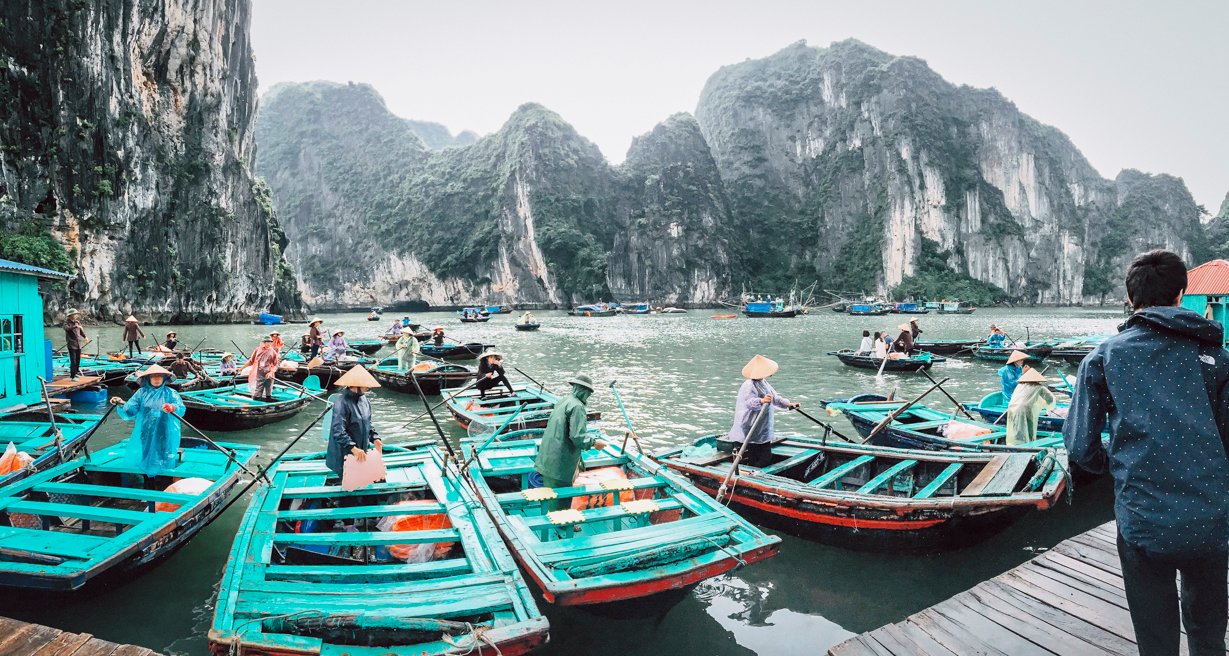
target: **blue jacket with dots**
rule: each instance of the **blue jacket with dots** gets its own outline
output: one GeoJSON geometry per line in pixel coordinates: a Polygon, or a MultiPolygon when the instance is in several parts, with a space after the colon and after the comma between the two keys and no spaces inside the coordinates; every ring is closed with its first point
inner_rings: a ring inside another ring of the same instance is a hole
{"type": "Polygon", "coordinates": [[[1115,487],[1115,515],[1124,541],[1152,555],[1182,558],[1224,551],[1229,540],[1229,351],[1224,350],[1222,325],[1181,307],[1151,307],[1138,311],[1119,327],[1120,333],[1102,342],[1081,364],[1063,436],[1072,462],[1091,473],[1111,472],[1115,487]],[[1106,449],[1100,438],[1108,417],[1110,440],[1106,449]]]}

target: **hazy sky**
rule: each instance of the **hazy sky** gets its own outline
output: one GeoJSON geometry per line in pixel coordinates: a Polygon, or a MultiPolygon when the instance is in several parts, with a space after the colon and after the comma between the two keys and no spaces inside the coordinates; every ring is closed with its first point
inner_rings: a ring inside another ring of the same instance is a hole
{"type": "Polygon", "coordinates": [[[1198,201],[1215,214],[1229,186],[1229,2],[1222,0],[1170,2],[1046,0],[1008,1],[809,1],[566,1],[254,0],[253,39],[262,90],[277,82],[322,79],[371,83],[399,116],[443,123],[455,132],[466,128],[484,134],[496,131],[516,106],[533,100],[559,113],[615,162],[621,162],[632,139],[676,111],[692,112],[706,79],[720,66],[765,56],[801,39],[816,47],[852,37],[894,54],[919,56],[950,82],[997,88],[1026,113],[1065,132],[1104,176],[1112,178],[1123,167],[1182,176],[1198,201]]]}

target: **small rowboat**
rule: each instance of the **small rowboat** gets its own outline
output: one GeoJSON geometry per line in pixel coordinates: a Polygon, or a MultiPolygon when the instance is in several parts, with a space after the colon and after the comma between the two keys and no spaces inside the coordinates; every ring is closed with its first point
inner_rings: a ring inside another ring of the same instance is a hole
{"type": "MultiPolygon", "coordinates": [[[[895,449],[813,437],[789,436],[771,446],[773,462],[760,468],[741,466],[731,487],[731,505],[749,518],[797,535],[846,548],[898,552],[934,552],[965,546],[998,531],[1030,510],[1046,510],[1056,504],[1067,482],[1059,452],[1051,450],[1007,453],[949,452],[895,449]]],[[[674,447],[659,453],[656,459],[714,496],[729,471],[733,453],[715,453],[716,436],[699,438],[692,447],[674,447]]]]}
{"type": "Polygon", "coordinates": [[[48,419],[47,411],[39,409],[27,409],[19,411],[0,414],[0,455],[11,442],[19,454],[25,454],[28,461],[24,466],[6,474],[0,474],[0,488],[23,479],[27,476],[60,464],[69,458],[74,457],[99,426],[103,415],[56,412],[54,429],[48,419]],[[61,432],[61,443],[57,450],[55,429],[61,432]]]}
{"type": "Polygon", "coordinates": [[[666,591],[682,589],[741,566],[767,559],[779,552],[780,538],[762,532],[681,478],[643,456],[612,447],[582,453],[583,473],[572,488],[536,488],[531,481],[538,479],[533,465],[541,430],[507,434],[500,442],[489,444],[466,440],[462,445],[479,498],[516,557],[547,602],[568,606],[595,604],[641,598],[666,591]],[[571,508],[547,512],[554,499],[569,499],[571,508]]]}
{"type": "Polygon", "coordinates": [[[425,362],[417,364],[412,371],[398,371],[396,358],[388,358],[368,370],[383,388],[402,393],[418,394],[420,389],[424,395],[440,395],[442,390],[461,388],[476,376],[476,370],[463,365],[448,363],[425,362]]]}
{"type": "Polygon", "coordinates": [[[530,322],[528,323],[519,323],[515,324],[515,329],[518,331],[535,331],[540,328],[541,324],[537,322],[530,322]]]}
{"type": "MultiPolygon", "coordinates": [[[[182,393],[181,397],[186,408],[185,418],[199,428],[224,431],[249,429],[287,419],[297,413],[312,401],[314,398],[275,379],[272,392],[273,401],[257,400],[250,395],[246,385],[182,393]]],[[[316,381],[308,380],[304,386],[311,390],[316,381]]]]}
{"type": "Polygon", "coordinates": [[[977,309],[958,302],[946,302],[940,304],[938,308],[938,314],[971,314],[977,309]]]}
{"type": "Polygon", "coordinates": [[[1040,364],[1048,357],[1053,350],[1053,346],[1048,343],[1035,343],[1031,342],[1024,345],[999,347],[980,346],[972,350],[973,356],[979,359],[997,362],[1006,362],[1013,351],[1020,351],[1029,356],[1026,362],[1032,364],[1040,364]]]}
{"type": "Polygon", "coordinates": [[[847,306],[846,312],[852,316],[880,316],[889,314],[893,309],[893,307],[875,303],[873,304],[851,304],[847,306]]]}
{"type": "Polygon", "coordinates": [[[466,316],[459,316],[459,321],[463,323],[475,323],[486,322],[490,319],[489,315],[473,314],[466,316]]]}
{"type": "Polygon", "coordinates": [[[945,362],[945,358],[925,352],[916,353],[908,357],[893,358],[889,357],[885,363],[883,359],[868,355],[860,355],[848,349],[827,353],[836,357],[845,365],[865,369],[876,370],[893,371],[915,372],[921,369],[930,369],[933,364],[945,362]]]}
{"type": "MultiPolygon", "coordinates": [[[[6,520],[0,530],[0,586],[66,592],[78,589],[103,576],[121,582],[122,575],[169,556],[218,515],[243,470],[202,440],[184,436],[181,441],[179,464],[155,477],[147,477],[127,460],[127,439],[101,451],[60,464],[0,489],[0,513],[6,520]],[[179,479],[200,479],[200,487],[188,492],[173,490],[190,487],[171,484],[179,479]]],[[[252,461],[258,448],[243,444],[223,444],[241,464],[252,461]]]]}
{"type": "Polygon", "coordinates": [[[621,305],[618,309],[619,312],[623,314],[634,315],[648,315],[652,310],[650,303],[630,303],[621,305]]]}
{"type": "Polygon", "coordinates": [[[567,313],[571,316],[584,317],[612,317],[617,314],[616,309],[611,306],[603,304],[599,305],[585,305],[579,306],[567,313]]]}
{"type": "MultiPolygon", "coordinates": [[[[473,388],[452,396],[446,404],[458,425],[468,430],[471,426],[497,428],[504,425],[506,431],[516,431],[531,428],[544,428],[558,400],[557,396],[540,388],[536,389],[517,385],[514,393],[508,393],[505,388],[497,388],[505,391],[488,390],[485,398],[481,398],[481,393],[473,388]]],[[[587,414],[589,421],[601,419],[601,412],[591,410],[587,414]]]]}
{"type": "Polygon", "coordinates": [[[718,319],[732,319],[737,318],[737,314],[717,314],[712,316],[709,318],[718,319]]]}
{"type": "Polygon", "coordinates": [[[1067,364],[1075,366],[1079,366],[1095,347],[1092,344],[1087,346],[1078,346],[1062,348],[1056,348],[1050,353],[1049,357],[1059,360],[1067,364]]]}
{"type": "Polygon", "coordinates": [[[212,626],[208,633],[210,651],[218,656],[391,655],[525,654],[548,642],[548,627],[506,546],[470,491],[435,448],[423,443],[384,447],[387,480],[346,493],[319,453],[286,457],[270,473],[273,485],[257,489],[241,522],[221,584],[212,626]],[[339,530],[336,519],[355,518],[358,532],[339,530]],[[354,505],[335,504],[343,497],[354,505]]]}
{"type": "Polygon", "coordinates": [[[348,341],[348,345],[353,349],[365,355],[373,355],[379,351],[384,345],[384,341],[380,339],[359,339],[348,341]]]}
{"type": "Polygon", "coordinates": [[[421,353],[426,356],[438,359],[449,360],[465,360],[476,359],[489,345],[477,342],[437,346],[431,344],[422,344],[421,353]]]}
{"type": "Polygon", "coordinates": [[[660,310],[659,314],[687,314],[688,310],[682,308],[674,307],[665,307],[660,310]]]}
{"type": "Polygon", "coordinates": [[[484,312],[491,314],[510,314],[513,312],[513,308],[508,305],[489,305],[485,307],[484,312]]]}
{"type": "MultiPolygon", "coordinates": [[[[1007,419],[1000,419],[1007,411],[1008,404],[1000,391],[986,395],[976,404],[970,403],[964,404],[966,409],[979,415],[986,421],[995,424],[1005,424],[1007,419]]],[[[1047,431],[1061,432],[1065,424],[1066,415],[1070,404],[1061,402],[1056,405],[1054,414],[1043,412],[1038,419],[1038,430],[1047,431]]]]}
{"type": "Polygon", "coordinates": [[[937,355],[947,356],[961,354],[971,354],[973,348],[985,342],[979,338],[969,340],[919,340],[914,343],[915,348],[937,355]]]}

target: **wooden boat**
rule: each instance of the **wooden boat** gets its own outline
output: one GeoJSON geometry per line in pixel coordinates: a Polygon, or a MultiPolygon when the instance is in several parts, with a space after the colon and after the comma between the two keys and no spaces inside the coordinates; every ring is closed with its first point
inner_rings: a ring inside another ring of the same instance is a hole
{"type": "Polygon", "coordinates": [[[781,301],[775,301],[773,302],[745,302],[742,308],[742,313],[749,318],[793,318],[799,315],[800,308],[797,306],[787,306],[781,301]]]}
{"type": "Polygon", "coordinates": [[[538,479],[533,464],[542,431],[536,430],[509,434],[494,444],[466,440],[462,446],[477,495],[523,568],[540,589],[545,600],[560,605],[586,605],[635,599],[671,590],[677,590],[777,554],[781,539],[762,532],[688,483],[646,457],[609,446],[601,451],[591,450],[582,454],[585,484],[557,489],[534,487],[530,479],[538,479]],[[548,503],[555,498],[571,499],[571,509],[547,513],[548,503]]]}
{"type": "MultiPolygon", "coordinates": [[[[240,378],[236,375],[221,375],[220,365],[206,365],[205,368],[208,378],[191,373],[187,377],[181,378],[177,377],[171,378],[167,385],[176,390],[182,392],[201,390],[233,385],[240,378]]],[[[130,389],[134,390],[139,389],[141,383],[135,372],[125,378],[125,385],[130,389]]],[[[246,381],[246,377],[241,380],[246,381]]]]}
{"type": "MultiPolygon", "coordinates": [[[[200,439],[186,436],[182,438],[179,464],[155,477],[147,477],[126,458],[127,440],[104,449],[57,465],[0,489],[0,513],[6,521],[0,528],[0,586],[64,592],[76,590],[103,576],[114,580],[172,554],[218,515],[242,471],[223,454],[200,439]],[[203,478],[202,489],[191,493],[163,491],[177,479],[203,478]]],[[[220,444],[234,452],[235,460],[247,464],[257,453],[257,447],[244,444],[220,444]]]]}
{"type": "Polygon", "coordinates": [[[518,331],[535,331],[539,329],[541,325],[540,323],[535,321],[536,322],[520,323],[515,324],[515,329],[518,331]]]}
{"type": "Polygon", "coordinates": [[[687,314],[688,310],[682,308],[674,307],[665,307],[660,310],[659,314],[687,314]]]}
{"type": "Polygon", "coordinates": [[[973,348],[985,342],[979,338],[970,340],[917,340],[914,344],[917,349],[929,352],[933,354],[946,356],[964,354],[971,354],[973,348]]]}
{"type": "Polygon", "coordinates": [[[319,453],[286,457],[271,472],[272,485],[258,488],[242,519],[221,583],[217,606],[208,636],[210,651],[218,656],[393,655],[525,654],[547,642],[548,626],[508,550],[469,489],[434,447],[423,444],[384,447],[387,480],[345,493],[319,453]],[[355,518],[359,532],[338,531],[335,519],[355,518]],[[341,498],[353,499],[356,505],[341,507],[333,502],[341,498]]]}
{"type": "MultiPolygon", "coordinates": [[[[79,365],[79,370],[81,375],[98,378],[98,384],[109,386],[123,385],[126,377],[130,374],[149,364],[161,362],[162,357],[158,355],[147,357],[143,355],[132,358],[115,358],[111,355],[103,356],[89,356],[83,355],[79,365]]],[[[68,356],[55,356],[53,360],[53,378],[67,376],[70,372],[70,364],[68,356]]]]}
{"type": "Polygon", "coordinates": [[[210,430],[241,430],[261,426],[288,418],[297,413],[312,401],[312,397],[301,391],[275,380],[272,392],[273,401],[256,400],[250,395],[246,385],[240,385],[183,393],[181,397],[186,408],[185,418],[199,428],[210,430]]]}
{"type": "MultiPolygon", "coordinates": [[[[932,552],[966,546],[1001,529],[1030,510],[1045,510],[1055,505],[1067,483],[1059,453],[1053,450],[1002,453],[907,450],[791,435],[772,444],[772,463],[759,468],[740,466],[736,481],[731,482],[731,506],[755,521],[795,534],[845,548],[900,552],[932,552]]],[[[730,470],[733,453],[714,453],[718,438],[711,436],[698,439],[691,448],[673,447],[655,455],[658,461],[690,479],[696,485],[714,496],[730,470]]]]}
{"type": "MultiPolygon", "coordinates": [[[[991,393],[985,396],[977,403],[964,403],[966,409],[979,415],[986,421],[995,424],[1005,425],[1006,419],[999,419],[1006,413],[1008,405],[1001,391],[991,393]]],[[[1070,403],[1059,402],[1056,407],[1056,413],[1052,414],[1044,412],[1038,419],[1038,430],[1061,432],[1065,423],[1066,416],[1070,403]]]]}
{"type": "MultiPolygon", "coordinates": [[[[488,390],[485,398],[480,398],[481,394],[476,388],[453,395],[446,404],[458,425],[469,430],[472,424],[494,428],[505,426],[505,431],[515,431],[533,428],[544,428],[558,400],[556,395],[539,388],[532,388],[514,384],[515,393],[510,393],[504,388],[488,390]]],[[[589,421],[601,419],[601,412],[591,410],[587,414],[589,421]]]]}
{"type": "Polygon", "coordinates": [[[617,314],[616,308],[607,304],[597,304],[595,305],[581,305],[568,312],[569,316],[586,317],[612,317],[617,314]]]}
{"type": "Polygon", "coordinates": [[[737,318],[737,314],[716,314],[709,317],[715,319],[732,319],[737,318]]]}
{"type": "Polygon", "coordinates": [[[420,389],[424,395],[440,395],[441,391],[463,387],[477,376],[476,371],[472,368],[457,364],[432,362],[422,362],[415,366],[412,372],[403,372],[398,370],[396,358],[388,358],[368,370],[383,388],[397,392],[418,394],[420,389]]]}
{"type": "Polygon", "coordinates": [[[45,409],[34,407],[0,414],[0,455],[11,442],[18,453],[25,454],[31,459],[24,467],[0,476],[0,488],[72,458],[80,451],[101,423],[103,415],[66,412],[56,412],[54,429],[45,409]],[[56,445],[55,428],[61,432],[59,449],[56,445]]]}
{"type": "Polygon", "coordinates": [[[379,351],[384,345],[385,341],[381,339],[359,339],[355,340],[350,340],[348,343],[351,348],[365,355],[373,355],[379,351]]]}
{"type": "Polygon", "coordinates": [[[938,311],[939,314],[972,314],[976,309],[958,302],[944,302],[939,304],[938,311]]]}
{"type": "Polygon", "coordinates": [[[651,307],[649,303],[632,303],[620,305],[619,311],[623,314],[634,315],[648,315],[651,311],[651,307]]]}
{"type": "Polygon", "coordinates": [[[911,303],[896,303],[894,306],[896,312],[904,314],[928,314],[930,310],[925,307],[925,304],[911,303]]]}
{"type": "Polygon", "coordinates": [[[1040,364],[1048,357],[1053,350],[1052,344],[1041,342],[1029,342],[1023,345],[997,347],[981,346],[974,348],[971,352],[975,358],[996,362],[1006,362],[1012,353],[1018,350],[1028,355],[1027,364],[1040,364]]]}
{"type": "Polygon", "coordinates": [[[489,305],[484,308],[484,312],[491,314],[510,314],[513,312],[513,308],[509,305],[489,305]]]}
{"type": "Polygon", "coordinates": [[[466,314],[458,313],[458,318],[461,323],[473,323],[486,322],[490,319],[489,315],[486,315],[475,312],[476,313],[466,314]]]}
{"type": "Polygon", "coordinates": [[[845,365],[864,369],[890,371],[900,371],[915,372],[921,369],[930,369],[933,364],[945,362],[946,358],[935,356],[927,352],[917,352],[907,357],[893,358],[889,357],[885,363],[883,359],[868,355],[860,355],[849,349],[838,350],[827,353],[836,357],[845,365]]]}
{"type": "Polygon", "coordinates": [[[852,316],[880,316],[889,314],[893,308],[888,306],[875,303],[876,304],[851,304],[847,306],[846,312],[852,316]]]}
{"type": "Polygon", "coordinates": [[[1060,348],[1056,348],[1050,353],[1049,357],[1059,360],[1067,364],[1075,366],[1079,366],[1095,347],[1090,345],[1086,346],[1060,348]]]}
{"type": "Polygon", "coordinates": [[[475,359],[489,346],[479,342],[472,342],[463,344],[446,344],[438,347],[432,344],[422,344],[421,353],[426,356],[446,360],[466,360],[475,359]]]}

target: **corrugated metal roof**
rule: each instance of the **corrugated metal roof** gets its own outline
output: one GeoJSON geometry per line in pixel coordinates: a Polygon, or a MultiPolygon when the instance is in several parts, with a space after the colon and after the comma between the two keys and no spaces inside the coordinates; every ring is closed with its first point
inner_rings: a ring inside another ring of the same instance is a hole
{"type": "Polygon", "coordinates": [[[1229,261],[1219,259],[1202,264],[1188,271],[1188,281],[1186,293],[1196,295],[1222,295],[1229,294],[1229,261]]]}
{"type": "Polygon", "coordinates": [[[35,276],[44,278],[55,279],[67,279],[73,277],[69,274],[63,273],[10,260],[0,259],[0,272],[8,272],[35,276]]]}

